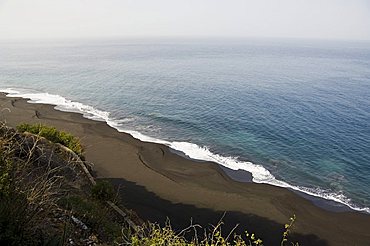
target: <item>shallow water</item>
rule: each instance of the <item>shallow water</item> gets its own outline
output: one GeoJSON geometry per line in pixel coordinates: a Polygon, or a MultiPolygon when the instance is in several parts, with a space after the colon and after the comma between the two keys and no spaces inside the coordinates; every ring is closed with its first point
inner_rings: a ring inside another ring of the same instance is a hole
{"type": "Polygon", "coordinates": [[[13,94],[32,98],[36,101],[57,104],[59,109],[85,112],[86,117],[108,121],[110,125],[144,140],[164,143],[194,159],[211,160],[233,169],[243,169],[251,172],[254,181],[287,187],[347,204],[356,209],[370,211],[370,76],[370,44],[350,42],[323,42],[303,40],[251,40],[94,40],[59,42],[0,43],[0,89],[14,88],[13,94]]]}

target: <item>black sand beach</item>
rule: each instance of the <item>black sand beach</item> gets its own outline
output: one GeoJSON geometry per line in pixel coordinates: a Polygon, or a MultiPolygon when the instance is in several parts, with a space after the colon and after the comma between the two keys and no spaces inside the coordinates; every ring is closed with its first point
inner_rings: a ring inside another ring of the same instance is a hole
{"type": "Polygon", "coordinates": [[[284,228],[284,224],[288,222],[290,217],[295,213],[297,219],[292,237],[303,245],[370,245],[370,215],[352,211],[348,212],[340,212],[328,211],[316,206],[310,201],[289,190],[269,185],[241,182],[234,180],[242,176],[238,174],[232,179],[216,163],[198,162],[180,156],[169,150],[167,146],[151,143],[142,142],[124,133],[120,133],[103,122],[94,121],[84,118],[79,114],[54,110],[53,106],[27,103],[26,99],[8,98],[2,93],[0,97],[1,113],[1,119],[11,126],[24,122],[31,123],[39,122],[54,126],[80,137],[85,147],[85,155],[87,160],[93,163],[98,177],[112,181],[115,185],[120,186],[122,200],[127,207],[136,211],[143,220],[157,221],[163,223],[168,216],[175,229],[182,229],[189,225],[191,217],[194,222],[205,226],[216,223],[226,211],[224,232],[240,223],[239,229],[252,231],[264,240],[265,245],[279,245],[284,228]]]}

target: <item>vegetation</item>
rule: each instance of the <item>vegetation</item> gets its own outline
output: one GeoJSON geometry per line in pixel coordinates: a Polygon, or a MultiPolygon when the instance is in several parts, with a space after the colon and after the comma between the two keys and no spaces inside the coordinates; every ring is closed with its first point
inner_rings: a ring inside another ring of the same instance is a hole
{"type": "MultiPolygon", "coordinates": [[[[48,224],[47,218],[52,214],[59,214],[54,205],[56,200],[56,191],[61,187],[62,181],[59,168],[48,165],[42,167],[39,165],[43,162],[42,153],[46,154],[43,150],[36,148],[38,141],[33,141],[29,138],[20,137],[15,131],[2,125],[1,130],[0,143],[0,245],[33,245],[41,243],[45,243],[54,237],[43,233],[44,225],[48,224]]],[[[58,232],[53,235],[60,235],[58,232]]]]}
{"type": "MultiPolygon", "coordinates": [[[[75,155],[57,148],[54,143],[60,143],[68,147],[72,147],[78,153],[82,153],[82,148],[78,139],[67,133],[58,131],[54,128],[41,125],[33,125],[23,124],[17,127],[19,131],[0,124],[0,245],[130,245],[135,246],[158,245],[187,246],[198,245],[202,246],[221,245],[254,246],[263,245],[263,241],[253,234],[246,232],[242,235],[235,234],[233,230],[225,235],[222,231],[222,220],[215,226],[203,230],[199,225],[192,225],[179,232],[174,231],[169,222],[162,226],[156,223],[145,223],[140,226],[133,226],[126,223],[125,218],[118,216],[106,203],[114,198],[114,189],[108,181],[98,181],[93,187],[77,163],[75,155]],[[38,135],[21,133],[18,131],[38,134],[38,135]],[[48,141],[38,136],[45,137],[48,141]]],[[[288,240],[288,236],[292,229],[295,219],[293,215],[289,224],[285,224],[285,231],[282,236],[281,246],[286,245],[292,245],[288,240]]],[[[126,209],[125,213],[130,214],[126,209]]]]}
{"type": "Polygon", "coordinates": [[[107,206],[103,203],[99,201],[90,198],[86,196],[78,195],[71,195],[73,196],[65,197],[61,198],[58,203],[60,206],[71,212],[74,217],[79,219],[84,225],[92,231],[94,235],[99,235],[99,240],[107,242],[116,242],[120,241],[122,225],[116,220],[107,206]]]}
{"type": "MultiPolygon", "coordinates": [[[[296,219],[296,217],[294,214],[293,217],[290,218],[290,220],[289,224],[285,224],[285,230],[283,234],[283,237],[281,242],[281,246],[284,246],[288,241],[288,236],[291,232],[291,231],[296,219]]],[[[293,246],[296,245],[298,246],[298,243],[292,243],[293,246]]]]}
{"type": "Polygon", "coordinates": [[[53,143],[32,134],[22,134],[4,125],[0,125],[0,245],[66,245],[64,244],[84,245],[102,242],[112,245],[121,238],[122,228],[121,222],[114,213],[108,209],[105,203],[92,197],[92,187],[75,159],[75,155],[61,149],[53,143]]]}
{"type": "Polygon", "coordinates": [[[46,126],[41,124],[28,124],[24,123],[17,126],[17,130],[21,132],[28,132],[34,134],[36,134],[49,140],[55,143],[59,143],[67,147],[73,151],[78,155],[81,157],[83,153],[83,148],[81,144],[79,139],[75,137],[71,134],[67,133],[66,132],[57,130],[55,127],[46,126]]]}
{"type": "Polygon", "coordinates": [[[114,196],[114,190],[112,184],[107,181],[102,180],[98,180],[96,184],[96,185],[93,186],[92,191],[92,197],[102,201],[113,200],[114,196]]]}
{"type": "MultiPolygon", "coordinates": [[[[222,227],[223,223],[221,219],[216,226],[212,226],[209,230],[205,230],[201,236],[198,236],[198,229],[202,227],[198,225],[192,225],[178,233],[173,230],[169,222],[163,227],[155,223],[149,223],[141,227],[140,228],[141,232],[132,235],[128,244],[135,246],[149,246],[153,245],[164,246],[168,245],[175,246],[263,246],[263,241],[254,234],[246,231],[243,236],[232,232],[235,230],[233,230],[225,235],[222,234],[222,227]],[[192,231],[193,238],[189,241],[184,235],[190,231],[192,231]]],[[[299,246],[298,243],[289,242],[288,237],[294,224],[296,218],[295,215],[290,219],[290,223],[285,225],[285,230],[281,242],[281,246],[291,245],[292,246],[299,246]]]]}
{"type": "Polygon", "coordinates": [[[226,237],[222,235],[222,221],[221,221],[209,231],[205,231],[203,236],[199,237],[197,234],[197,227],[201,227],[198,225],[192,225],[187,228],[179,233],[175,233],[171,226],[168,222],[163,228],[157,224],[153,223],[149,223],[145,230],[142,229],[145,236],[139,238],[137,234],[131,237],[131,245],[136,246],[144,246],[159,245],[164,246],[168,245],[177,246],[229,246],[233,245],[238,246],[259,246],[263,245],[261,239],[257,238],[254,234],[250,234],[247,232],[245,232],[244,238],[240,235],[228,233],[226,237]],[[186,232],[190,230],[193,230],[193,237],[191,240],[187,240],[184,236],[185,231],[186,232]]]}

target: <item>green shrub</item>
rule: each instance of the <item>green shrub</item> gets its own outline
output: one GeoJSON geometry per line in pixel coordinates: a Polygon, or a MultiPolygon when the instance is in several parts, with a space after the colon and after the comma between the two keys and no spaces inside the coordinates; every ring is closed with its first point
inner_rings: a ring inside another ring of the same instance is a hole
{"type": "Polygon", "coordinates": [[[65,197],[60,200],[59,203],[60,206],[72,212],[73,215],[79,219],[90,229],[101,237],[108,241],[114,240],[121,236],[121,225],[113,220],[109,209],[106,204],[88,197],[84,197],[83,195],[75,195],[73,196],[65,197]]]}
{"type": "Polygon", "coordinates": [[[57,143],[59,143],[67,147],[76,153],[77,155],[82,156],[83,150],[82,146],[79,139],[73,136],[72,134],[57,130],[55,127],[46,126],[41,124],[28,124],[24,123],[17,126],[17,130],[21,132],[28,132],[34,134],[36,134],[45,138],[52,142],[57,143]]]}
{"type": "Polygon", "coordinates": [[[93,186],[92,191],[92,196],[97,199],[100,200],[106,201],[109,200],[113,200],[114,196],[114,189],[112,185],[112,184],[107,181],[103,181],[99,180],[100,181],[97,181],[96,185],[93,186]]]}

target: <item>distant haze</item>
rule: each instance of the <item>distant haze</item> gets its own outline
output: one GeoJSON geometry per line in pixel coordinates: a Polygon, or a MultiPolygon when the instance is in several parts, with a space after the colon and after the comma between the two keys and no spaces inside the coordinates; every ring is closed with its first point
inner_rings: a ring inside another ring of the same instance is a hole
{"type": "Polygon", "coordinates": [[[146,37],[175,36],[184,37],[279,37],[362,40],[370,40],[370,1],[364,0],[222,0],[0,0],[0,39],[39,39],[62,38],[115,37],[146,37]]]}

